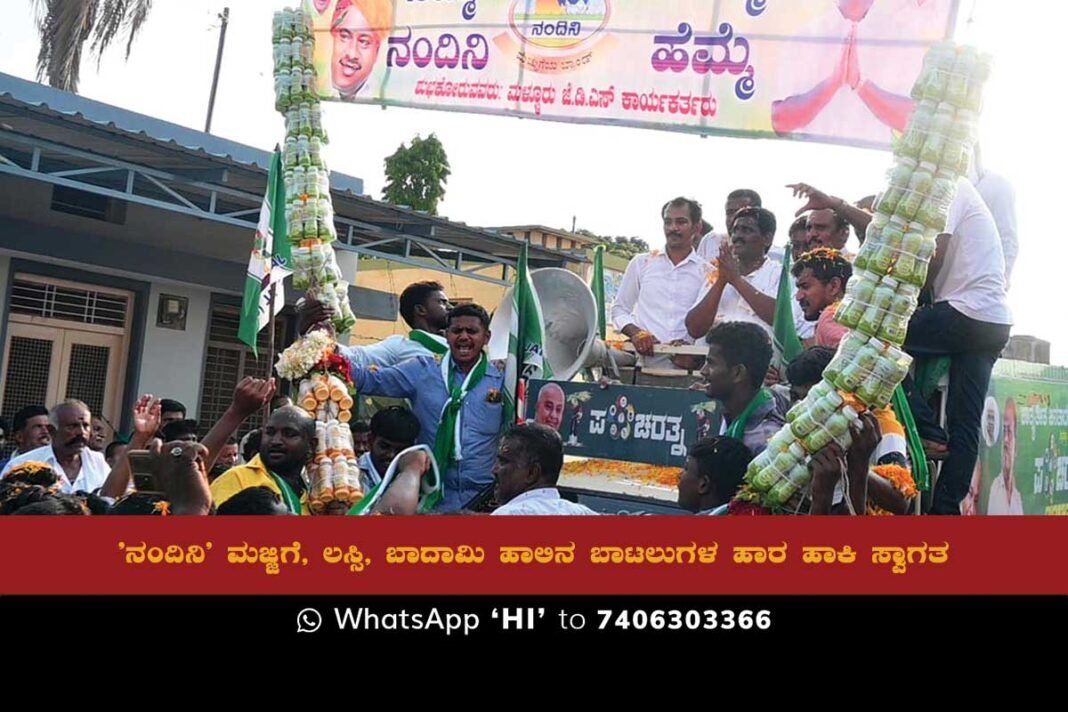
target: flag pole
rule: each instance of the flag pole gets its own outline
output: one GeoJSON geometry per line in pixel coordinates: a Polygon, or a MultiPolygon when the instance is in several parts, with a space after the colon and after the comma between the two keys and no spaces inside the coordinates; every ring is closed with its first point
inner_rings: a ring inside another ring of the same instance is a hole
{"type": "MultiPolygon", "coordinates": [[[[272,282],[270,286],[269,303],[269,325],[268,329],[269,337],[267,367],[267,380],[271,379],[275,352],[276,327],[275,300],[276,293],[275,284],[272,282]]],[[[271,399],[268,399],[264,405],[264,412],[263,425],[265,426],[270,415],[271,399]]]]}

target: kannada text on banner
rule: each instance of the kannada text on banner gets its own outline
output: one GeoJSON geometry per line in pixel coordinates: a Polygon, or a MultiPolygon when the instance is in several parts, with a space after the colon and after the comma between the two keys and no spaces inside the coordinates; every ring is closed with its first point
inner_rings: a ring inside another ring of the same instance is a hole
{"type": "Polygon", "coordinates": [[[685,466],[688,449],[704,437],[719,434],[722,422],[721,406],[702,393],[688,390],[614,385],[611,389],[602,389],[595,383],[543,381],[534,379],[527,384],[527,419],[550,427],[560,433],[566,454],[590,458],[601,458],[679,467],[685,466]]]}
{"type": "Polygon", "coordinates": [[[1061,518],[855,518],[844,528],[840,518],[768,517],[464,517],[326,517],[305,521],[284,517],[235,518],[177,517],[48,518],[9,517],[0,523],[0,535],[21,545],[0,549],[0,569],[20,573],[0,580],[0,595],[56,593],[111,594],[315,593],[554,594],[933,594],[1063,594],[1068,591],[1068,559],[1064,549],[1040,545],[1063,538],[1068,521],[1061,518]]]}
{"type": "MultiPolygon", "coordinates": [[[[329,100],[518,116],[558,121],[623,125],[707,134],[803,139],[888,148],[895,131],[902,131],[913,105],[908,92],[929,46],[950,36],[958,0],[679,0],[671,2],[639,2],[620,0],[305,0],[304,9],[313,17],[320,97],[329,100]]],[[[281,78],[301,91],[302,73],[281,78]]],[[[286,46],[281,44],[275,62],[284,68],[286,46]]]]}
{"type": "Polygon", "coordinates": [[[966,514],[1024,515],[1068,515],[1068,368],[1001,359],[996,364],[986,398],[981,425],[979,455],[969,490],[961,508],[966,514]]]}

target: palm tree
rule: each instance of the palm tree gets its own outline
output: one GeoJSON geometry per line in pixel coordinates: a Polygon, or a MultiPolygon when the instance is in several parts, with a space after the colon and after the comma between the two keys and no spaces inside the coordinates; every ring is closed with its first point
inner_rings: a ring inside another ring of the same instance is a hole
{"type": "Polygon", "coordinates": [[[99,58],[111,42],[123,33],[127,34],[126,54],[128,59],[134,39],[145,21],[152,6],[152,0],[33,0],[40,39],[40,48],[37,63],[38,80],[46,79],[51,86],[68,91],[77,92],[82,51],[85,43],[91,39],[90,50],[99,58]]]}

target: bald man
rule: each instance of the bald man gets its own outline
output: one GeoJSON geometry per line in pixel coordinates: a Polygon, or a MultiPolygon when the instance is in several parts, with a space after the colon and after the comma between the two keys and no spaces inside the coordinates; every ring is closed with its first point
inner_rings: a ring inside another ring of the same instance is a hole
{"type": "Polygon", "coordinates": [[[316,444],[315,421],[301,408],[285,406],[272,413],[262,432],[259,453],[250,463],[231,468],[211,483],[212,500],[217,507],[239,492],[254,487],[266,487],[279,495],[291,514],[310,514],[304,477],[304,469],[314,455],[316,444]]]}
{"type": "Polygon", "coordinates": [[[90,410],[86,404],[77,400],[67,400],[55,406],[50,412],[48,430],[52,442],[13,458],[5,466],[4,473],[28,460],[46,463],[57,473],[62,493],[68,494],[80,491],[92,493],[102,487],[108,476],[110,469],[102,453],[91,450],[89,444],[92,435],[90,410]]]}
{"type": "Polygon", "coordinates": [[[555,383],[549,383],[541,387],[536,403],[535,412],[535,422],[549,427],[558,432],[562,423],[565,401],[565,395],[563,389],[555,383]]]}

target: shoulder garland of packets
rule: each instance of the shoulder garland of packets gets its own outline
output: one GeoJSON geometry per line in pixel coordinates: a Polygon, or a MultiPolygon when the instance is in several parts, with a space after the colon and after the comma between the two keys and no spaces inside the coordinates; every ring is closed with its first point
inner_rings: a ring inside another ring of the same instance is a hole
{"type": "Polygon", "coordinates": [[[287,235],[292,247],[294,288],[311,292],[316,298],[334,310],[333,332],[315,331],[301,337],[278,357],[277,374],[297,384],[297,403],[316,419],[317,451],[310,472],[309,506],[320,513],[331,501],[353,505],[363,497],[349,424],[354,391],[346,360],[337,352],[335,334],[344,334],[356,323],[348,299],[348,284],[343,279],[331,243],[337,238],[327,165],[322,151],[329,138],[323,128],[315,60],[315,33],[311,15],[300,9],[289,8],[275,13],[272,25],[274,68],[275,108],[285,116],[286,137],[284,147],[287,235]]]}
{"type": "MultiPolygon", "coordinates": [[[[745,477],[746,485],[739,498],[776,512],[800,510],[811,486],[811,474],[807,464],[812,453],[835,441],[845,450],[851,443],[850,428],[865,408],[884,409],[911,366],[911,358],[901,350],[920,289],[925,283],[937,235],[944,230],[959,178],[967,173],[985,82],[991,70],[991,58],[973,48],[941,43],[931,48],[910,95],[917,104],[904,133],[895,146],[895,164],[888,174],[889,184],[875,204],[875,212],[861,250],[854,262],[855,273],[835,314],[836,322],[850,328],[822,379],[787,415],[787,425],[771,438],[766,451],[752,461],[745,477]]],[[[900,483],[900,472],[893,483],[903,492],[915,490],[900,483]]]]}

